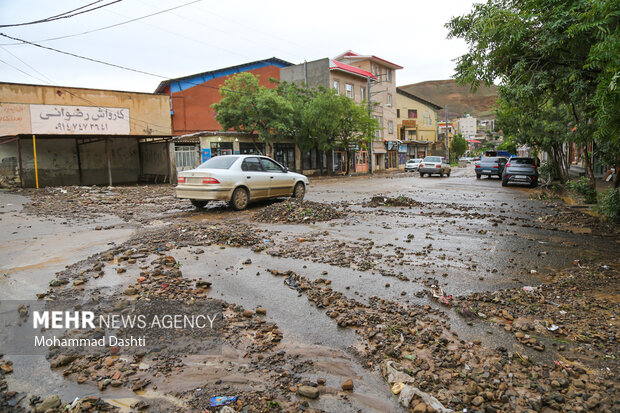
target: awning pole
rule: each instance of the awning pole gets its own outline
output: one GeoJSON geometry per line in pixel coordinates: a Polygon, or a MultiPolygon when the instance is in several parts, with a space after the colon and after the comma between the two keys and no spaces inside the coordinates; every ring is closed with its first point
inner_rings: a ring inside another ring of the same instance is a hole
{"type": "Polygon", "coordinates": [[[18,157],[19,165],[19,170],[20,186],[23,187],[24,185],[23,171],[22,158],[21,147],[20,138],[18,135],[17,140],[18,157]]]}
{"type": "Polygon", "coordinates": [[[105,137],[105,146],[107,162],[109,184],[111,188],[113,184],[112,181],[112,175],[111,166],[110,153],[109,142],[109,138],[105,137]]]}
{"type": "Polygon", "coordinates": [[[36,139],[34,134],[32,135],[33,141],[33,150],[34,158],[35,178],[35,184],[37,189],[39,188],[38,171],[37,157],[36,146],[36,139]]]}

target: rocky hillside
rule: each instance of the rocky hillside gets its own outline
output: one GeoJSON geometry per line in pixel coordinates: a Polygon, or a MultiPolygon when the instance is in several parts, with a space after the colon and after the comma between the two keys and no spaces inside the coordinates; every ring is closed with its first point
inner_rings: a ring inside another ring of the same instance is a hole
{"type": "MultiPolygon", "coordinates": [[[[448,104],[449,118],[460,117],[470,113],[473,117],[484,118],[494,118],[493,113],[493,105],[497,97],[497,87],[494,85],[487,87],[483,85],[479,87],[475,94],[470,93],[469,86],[459,86],[453,78],[446,80],[427,81],[409,85],[399,86],[403,90],[444,107],[448,104]]],[[[445,115],[444,110],[440,110],[438,115],[440,119],[444,119],[445,115]]]]}

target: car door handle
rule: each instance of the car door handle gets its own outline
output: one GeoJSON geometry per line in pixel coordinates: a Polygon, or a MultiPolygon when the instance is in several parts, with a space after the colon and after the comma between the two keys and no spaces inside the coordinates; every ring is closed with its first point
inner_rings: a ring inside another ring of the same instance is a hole
{"type": "Polygon", "coordinates": [[[246,179],[251,179],[251,176],[247,176],[246,179]]]}
{"type": "Polygon", "coordinates": [[[270,179],[274,179],[273,175],[272,177],[271,175],[270,179]]]}

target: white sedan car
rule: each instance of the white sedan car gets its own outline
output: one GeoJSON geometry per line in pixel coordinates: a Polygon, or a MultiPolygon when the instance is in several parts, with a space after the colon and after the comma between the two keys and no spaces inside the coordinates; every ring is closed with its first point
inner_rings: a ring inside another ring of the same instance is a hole
{"type": "Polygon", "coordinates": [[[409,172],[409,171],[413,172],[418,171],[418,169],[419,165],[422,160],[423,159],[409,159],[405,165],[405,171],[409,172]]]}
{"type": "Polygon", "coordinates": [[[196,208],[203,208],[210,200],[220,200],[229,202],[233,209],[240,210],[246,208],[249,202],[261,199],[277,197],[294,197],[302,200],[309,183],[307,176],[290,171],[272,159],[264,156],[250,155],[227,155],[214,157],[206,161],[195,169],[180,172],[178,178],[178,184],[175,188],[177,198],[189,199],[196,208]]]}
{"type": "Polygon", "coordinates": [[[445,174],[449,177],[451,173],[451,168],[444,158],[440,156],[428,156],[423,159],[419,166],[420,177],[424,177],[425,174],[430,176],[433,174],[439,174],[442,178],[445,174]]]}

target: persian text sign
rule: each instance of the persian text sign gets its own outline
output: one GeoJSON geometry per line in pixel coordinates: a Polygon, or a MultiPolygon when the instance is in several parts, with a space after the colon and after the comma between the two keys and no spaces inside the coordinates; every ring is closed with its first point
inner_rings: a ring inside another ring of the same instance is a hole
{"type": "Polygon", "coordinates": [[[0,104],[0,136],[15,135],[25,133],[30,133],[30,115],[27,104],[6,104],[0,104]]]}
{"type": "Polygon", "coordinates": [[[130,135],[129,109],[123,108],[54,105],[30,105],[30,113],[32,133],[39,134],[102,135],[130,135]]]}

